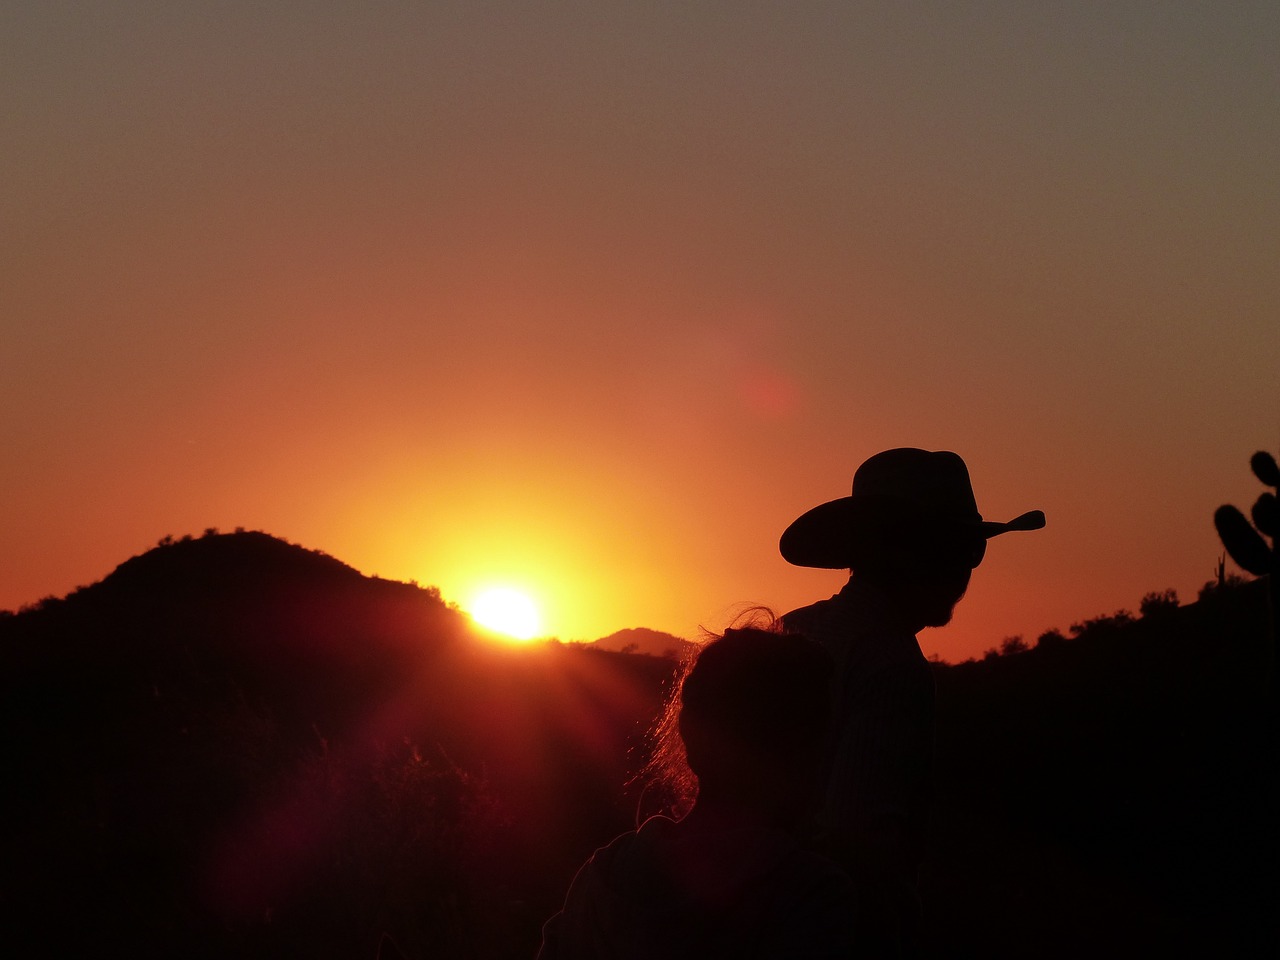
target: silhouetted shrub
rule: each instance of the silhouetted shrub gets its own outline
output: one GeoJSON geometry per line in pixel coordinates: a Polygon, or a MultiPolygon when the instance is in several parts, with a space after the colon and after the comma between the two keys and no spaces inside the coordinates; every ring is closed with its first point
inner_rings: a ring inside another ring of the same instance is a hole
{"type": "Polygon", "coordinates": [[[1038,636],[1036,644],[1036,649],[1052,649],[1066,643],[1067,638],[1056,628],[1044,632],[1038,636]]]}
{"type": "Polygon", "coordinates": [[[1252,581],[1248,578],[1235,573],[1226,573],[1217,580],[1207,581],[1198,592],[1197,599],[1202,602],[1206,601],[1213,602],[1219,599],[1229,598],[1237,594],[1243,588],[1249,585],[1252,581]]]}
{"type": "Polygon", "coordinates": [[[1144,595],[1139,606],[1139,613],[1142,618],[1159,617],[1179,608],[1179,600],[1176,590],[1172,589],[1156,592],[1150,592],[1144,595]]]}
{"type": "Polygon", "coordinates": [[[1068,628],[1071,635],[1077,639],[1086,636],[1098,636],[1113,633],[1118,629],[1133,623],[1135,618],[1129,611],[1121,609],[1108,616],[1100,616],[1087,619],[1081,622],[1074,623],[1068,628]]]}
{"type": "Polygon", "coordinates": [[[1021,635],[1016,635],[1005,638],[1000,645],[1000,654],[1003,656],[1013,655],[1025,652],[1030,648],[1021,635]]]}

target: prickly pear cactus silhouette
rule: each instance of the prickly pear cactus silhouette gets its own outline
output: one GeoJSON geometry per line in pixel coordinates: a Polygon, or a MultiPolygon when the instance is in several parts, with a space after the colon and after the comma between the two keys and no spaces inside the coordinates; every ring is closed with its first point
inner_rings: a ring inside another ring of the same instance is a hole
{"type": "Polygon", "coordinates": [[[1268,678],[1274,696],[1274,668],[1278,631],[1280,627],[1280,586],[1277,575],[1280,565],[1277,556],[1277,541],[1280,537],[1280,505],[1276,499],[1280,489],[1280,469],[1275,458],[1267,451],[1259,451],[1250,459],[1250,465],[1256,477],[1265,485],[1273,488],[1276,492],[1264,492],[1255,503],[1251,512],[1252,524],[1239,509],[1231,505],[1223,505],[1214,513],[1214,523],[1224,546],[1235,563],[1248,572],[1260,577],[1268,577],[1271,606],[1271,642],[1268,678]]]}
{"type": "MultiPolygon", "coordinates": [[[[1276,493],[1266,492],[1259,497],[1252,510],[1252,525],[1238,508],[1225,504],[1215,512],[1214,521],[1223,543],[1233,560],[1243,569],[1259,577],[1274,574],[1277,568],[1276,542],[1280,519],[1276,493]]],[[[1263,450],[1252,456],[1250,463],[1254,473],[1265,484],[1280,490],[1280,467],[1271,455],[1263,450]]]]}

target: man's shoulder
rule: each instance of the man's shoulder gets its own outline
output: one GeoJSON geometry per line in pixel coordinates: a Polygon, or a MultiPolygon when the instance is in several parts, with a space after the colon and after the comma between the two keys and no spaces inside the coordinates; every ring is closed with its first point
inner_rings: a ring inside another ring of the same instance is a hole
{"type": "Polygon", "coordinates": [[[784,630],[791,633],[810,634],[816,629],[820,630],[829,626],[833,621],[842,618],[842,612],[838,609],[837,596],[788,611],[779,619],[784,630]]]}
{"type": "Polygon", "coordinates": [[[781,622],[783,629],[789,633],[800,635],[825,647],[833,656],[840,657],[852,640],[854,632],[854,621],[841,598],[837,596],[795,609],[783,615],[781,622]]]}
{"type": "Polygon", "coordinates": [[[869,588],[859,588],[852,583],[835,596],[788,612],[780,619],[785,630],[808,637],[843,657],[853,657],[865,672],[881,661],[885,664],[923,659],[914,634],[900,625],[886,608],[884,601],[869,588]]]}
{"type": "Polygon", "coordinates": [[[811,604],[793,609],[783,614],[779,619],[784,628],[790,630],[796,625],[812,619],[831,601],[823,600],[811,604]]]}

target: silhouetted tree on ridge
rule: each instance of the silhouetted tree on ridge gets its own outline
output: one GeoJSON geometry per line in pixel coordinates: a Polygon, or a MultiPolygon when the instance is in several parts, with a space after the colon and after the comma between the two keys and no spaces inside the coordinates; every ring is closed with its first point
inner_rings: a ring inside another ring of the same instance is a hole
{"type": "Polygon", "coordinates": [[[1179,608],[1179,600],[1176,590],[1168,589],[1163,591],[1155,591],[1145,594],[1140,602],[1139,609],[1139,614],[1141,618],[1161,617],[1179,608]]]}

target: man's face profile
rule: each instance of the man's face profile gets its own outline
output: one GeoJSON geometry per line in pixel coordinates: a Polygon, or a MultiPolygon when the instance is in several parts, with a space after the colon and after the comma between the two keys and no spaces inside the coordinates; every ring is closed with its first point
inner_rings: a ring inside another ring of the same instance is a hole
{"type": "Polygon", "coordinates": [[[901,612],[917,627],[940,627],[950,622],[956,606],[967,590],[973,570],[984,558],[986,541],[969,529],[902,529],[888,553],[894,558],[877,577],[894,597],[901,612]]]}

